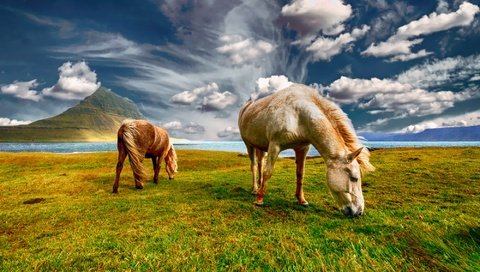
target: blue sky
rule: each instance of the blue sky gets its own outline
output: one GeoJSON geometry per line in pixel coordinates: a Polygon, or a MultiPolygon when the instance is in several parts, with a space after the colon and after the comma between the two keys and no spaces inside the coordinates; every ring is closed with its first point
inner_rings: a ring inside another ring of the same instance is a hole
{"type": "Polygon", "coordinates": [[[328,0],[295,0],[291,1],[243,0],[87,1],[25,1],[1,1],[0,9],[0,125],[19,125],[59,114],[103,86],[134,101],[147,118],[167,128],[172,135],[183,138],[225,140],[238,138],[237,117],[239,108],[246,100],[273,92],[294,82],[310,85],[340,105],[349,116],[358,131],[420,131],[427,128],[480,124],[480,1],[398,1],[376,0],[352,1],[328,0]]]}

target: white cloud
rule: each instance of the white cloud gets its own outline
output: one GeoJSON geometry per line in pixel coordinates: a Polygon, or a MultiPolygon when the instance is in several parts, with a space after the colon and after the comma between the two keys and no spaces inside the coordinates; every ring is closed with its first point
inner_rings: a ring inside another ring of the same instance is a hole
{"type": "Polygon", "coordinates": [[[32,123],[32,121],[22,121],[14,119],[5,118],[1,118],[0,116],[0,126],[9,126],[26,125],[32,123]]]}
{"type": "Polygon", "coordinates": [[[446,127],[454,127],[471,126],[480,125],[480,110],[472,112],[453,116],[439,117],[421,122],[416,124],[410,125],[400,130],[402,132],[415,133],[423,131],[426,129],[446,127]]]}
{"type": "Polygon", "coordinates": [[[352,43],[363,37],[371,27],[364,25],[360,28],[355,28],[349,33],[342,33],[345,29],[343,22],[347,20],[352,14],[352,9],[350,5],[346,5],[340,0],[296,0],[289,4],[285,5],[281,11],[283,20],[287,22],[287,26],[300,34],[292,44],[299,46],[304,47],[305,51],[311,54],[313,61],[330,61],[332,57],[352,48],[352,43]]]}
{"type": "Polygon", "coordinates": [[[388,3],[383,0],[378,1],[374,0],[366,0],[368,5],[370,10],[370,8],[378,10],[377,16],[375,16],[369,23],[371,29],[367,35],[366,39],[368,43],[370,43],[377,39],[384,39],[388,37],[391,33],[395,32],[396,28],[401,22],[410,21],[413,19],[411,17],[415,10],[415,8],[407,3],[401,1],[397,1],[388,3]]]}
{"type": "Polygon", "coordinates": [[[411,60],[428,56],[429,55],[433,54],[433,52],[429,52],[424,49],[421,50],[415,53],[411,53],[401,54],[394,56],[388,60],[388,62],[405,61],[411,60]]]}
{"type": "Polygon", "coordinates": [[[425,15],[421,18],[406,25],[400,27],[394,37],[392,37],[393,40],[400,39],[406,39],[417,36],[429,34],[450,29],[456,27],[469,26],[473,21],[475,16],[479,11],[479,6],[464,1],[456,12],[438,14],[434,12],[429,15],[425,15]]]}
{"type": "Polygon", "coordinates": [[[30,100],[37,102],[41,99],[42,96],[35,90],[34,90],[38,85],[37,81],[35,78],[34,80],[23,82],[19,81],[15,81],[12,83],[7,85],[1,86],[0,91],[1,89],[1,93],[9,95],[13,95],[13,96],[21,99],[30,100]]]}
{"type": "Polygon", "coordinates": [[[332,57],[341,53],[343,49],[351,45],[351,43],[363,37],[370,27],[364,25],[360,28],[356,28],[350,33],[344,33],[334,39],[328,38],[323,36],[319,37],[312,43],[306,47],[306,52],[311,52],[315,61],[321,60],[325,60],[329,61],[332,57]]]}
{"type": "Polygon", "coordinates": [[[378,57],[382,57],[396,55],[405,55],[411,53],[411,47],[422,42],[424,39],[417,39],[413,40],[401,40],[382,42],[377,45],[372,43],[366,50],[361,53],[364,55],[370,55],[378,57]]]}
{"type": "Polygon", "coordinates": [[[272,76],[267,78],[263,78],[263,77],[257,79],[256,84],[256,90],[250,96],[252,100],[255,100],[269,95],[285,88],[289,87],[294,82],[290,82],[288,78],[286,76],[282,75],[274,75],[272,76]]]}
{"type": "Polygon", "coordinates": [[[449,10],[449,3],[445,0],[439,0],[437,1],[437,5],[436,12],[439,13],[447,13],[449,10]]]}
{"type": "Polygon", "coordinates": [[[219,138],[226,139],[231,139],[229,140],[235,139],[239,139],[240,137],[240,133],[239,128],[230,126],[229,126],[224,129],[218,132],[217,135],[219,138]]]}
{"type": "Polygon", "coordinates": [[[42,94],[45,96],[49,96],[63,100],[78,100],[82,99],[96,91],[100,86],[100,82],[97,82],[97,77],[95,72],[90,70],[90,68],[86,62],[82,61],[74,64],[67,62],[58,68],[59,74],[59,80],[54,86],[42,89],[42,94]]]}
{"type": "Polygon", "coordinates": [[[257,63],[263,59],[265,55],[273,51],[274,47],[273,45],[265,41],[260,40],[256,41],[250,38],[244,38],[238,35],[224,35],[220,37],[220,41],[224,44],[221,46],[216,48],[216,51],[228,57],[231,63],[235,65],[239,65],[257,63]]]}
{"type": "Polygon", "coordinates": [[[188,134],[202,134],[205,132],[205,128],[202,126],[194,122],[189,122],[188,124],[183,127],[183,132],[187,133],[188,134]]]}
{"type": "Polygon", "coordinates": [[[65,53],[71,53],[80,54],[85,57],[94,58],[115,58],[119,59],[142,55],[147,52],[145,49],[154,47],[146,45],[139,45],[125,38],[121,34],[113,33],[106,33],[94,31],[89,31],[84,34],[88,41],[87,44],[72,46],[65,48],[58,48],[57,51],[65,53]]]}
{"type": "Polygon", "coordinates": [[[342,0],[295,0],[291,3],[284,6],[281,11],[282,18],[287,22],[288,27],[299,32],[302,36],[314,34],[322,32],[323,34],[334,35],[339,33],[344,30],[343,22],[347,20],[352,15],[352,9],[349,4],[345,5],[342,0]]]}
{"type": "Polygon", "coordinates": [[[185,91],[172,96],[170,100],[172,103],[184,105],[190,105],[194,106],[198,109],[209,111],[211,110],[214,111],[222,110],[236,103],[237,99],[235,95],[228,91],[223,92],[219,92],[219,86],[215,83],[211,83],[204,87],[196,88],[190,91],[185,91]]]}
{"type": "Polygon", "coordinates": [[[197,123],[195,122],[188,122],[187,124],[183,124],[182,122],[175,120],[176,121],[172,121],[162,124],[159,125],[164,128],[173,136],[180,136],[198,134],[202,134],[205,132],[205,128],[197,123]]]}
{"type": "Polygon", "coordinates": [[[393,113],[395,118],[403,118],[415,116],[423,116],[442,113],[447,109],[453,107],[455,102],[464,101],[480,95],[479,91],[469,90],[458,92],[446,91],[430,92],[407,83],[403,83],[389,79],[380,79],[376,78],[368,79],[354,79],[342,76],[341,78],[335,81],[327,88],[329,96],[335,101],[342,104],[356,104],[359,108],[369,110],[371,114],[389,113],[393,113]]]}
{"type": "Polygon", "coordinates": [[[168,122],[162,125],[163,128],[169,130],[178,130],[182,129],[182,123],[179,121],[170,121],[172,122],[168,122]]]}
{"type": "Polygon", "coordinates": [[[426,62],[422,64],[411,67],[411,68],[395,77],[395,80],[401,83],[407,83],[419,88],[428,89],[437,88],[455,83],[463,83],[470,80],[480,73],[480,54],[464,57],[461,56],[426,62]]]}
{"type": "Polygon", "coordinates": [[[419,19],[411,22],[398,28],[396,34],[392,36],[386,41],[378,44],[372,43],[366,50],[362,52],[363,55],[379,57],[393,56],[389,61],[404,61],[426,56],[432,53],[425,51],[414,53],[411,52],[413,46],[421,43],[424,40],[420,39],[409,40],[412,38],[446,30],[456,27],[461,27],[470,25],[474,21],[474,17],[480,10],[478,6],[465,1],[460,6],[458,10],[454,12],[437,14],[436,11],[419,19]]]}
{"type": "Polygon", "coordinates": [[[38,24],[57,28],[59,31],[61,35],[65,36],[70,33],[75,29],[75,26],[69,22],[65,20],[42,16],[35,15],[30,13],[24,12],[23,15],[24,15],[29,19],[38,24]]]}

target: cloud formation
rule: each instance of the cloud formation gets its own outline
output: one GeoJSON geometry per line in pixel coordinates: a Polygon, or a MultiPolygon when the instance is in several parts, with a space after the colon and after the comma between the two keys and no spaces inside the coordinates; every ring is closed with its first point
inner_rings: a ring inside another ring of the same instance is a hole
{"type": "Polygon", "coordinates": [[[202,134],[205,132],[205,128],[197,123],[195,122],[189,122],[186,124],[181,123],[183,122],[178,121],[174,120],[176,121],[171,121],[160,125],[164,128],[173,136],[182,136],[186,134],[192,135],[195,134],[202,134]]]}
{"type": "Polygon", "coordinates": [[[267,96],[290,86],[290,85],[294,83],[289,81],[289,80],[286,76],[282,75],[274,75],[272,76],[267,78],[263,78],[263,77],[257,79],[256,84],[256,90],[251,94],[250,98],[253,100],[259,99],[263,97],[267,96]]]}
{"type": "Polygon", "coordinates": [[[295,0],[288,4],[282,7],[281,12],[282,19],[286,21],[288,27],[300,33],[300,35],[305,36],[320,33],[328,35],[333,35],[338,34],[344,30],[343,22],[347,20],[352,15],[352,7],[348,4],[345,5],[342,0],[295,0]]]}
{"type": "Polygon", "coordinates": [[[356,28],[350,33],[344,33],[333,39],[321,36],[315,39],[311,44],[306,47],[305,51],[312,53],[313,59],[314,61],[323,60],[330,61],[332,57],[339,54],[346,48],[350,48],[352,43],[359,39],[363,37],[370,27],[364,25],[360,28],[356,28]]]}
{"type": "Polygon", "coordinates": [[[480,54],[464,57],[461,56],[442,59],[443,60],[428,61],[422,64],[414,66],[402,73],[396,76],[395,80],[401,83],[407,83],[419,88],[429,89],[442,87],[446,85],[461,83],[463,83],[475,78],[475,76],[480,75],[480,54]]]}
{"type": "Polygon", "coordinates": [[[26,125],[32,123],[32,121],[20,121],[15,119],[3,118],[0,117],[0,126],[9,126],[26,125]]]}
{"type": "Polygon", "coordinates": [[[331,84],[327,89],[331,98],[337,102],[343,104],[355,104],[361,109],[369,110],[370,114],[392,113],[395,118],[402,118],[418,116],[423,116],[442,113],[447,109],[453,107],[456,102],[464,101],[470,99],[479,95],[479,93],[471,90],[465,90],[460,92],[444,91],[433,92],[418,88],[406,83],[399,82],[389,79],[380,79],[376,78],[368,79],[354,79],[342,76],[331,84]]]}
{"type": "Polygon", "coordinates": [[[90,70],[90,68],[86,62],[82,61],[74,64],[67,62],[58,68],[59,74],[58,82],[54,86],[42,89],[42,95],[49,96],[62,100],[80,100],[90,95],[100,87],[101,83],[97,81],[97,77],[95,72],[90,70]]]}
{"type": "Polygon", "coordinates": [[[440,117],[436,118],[426,121],[415,124],[410,125],[400,130],[401,132],[416,133],[423,131],[426,129],[446,127],[454,127],[471,126],[480,125],[480,110],[475,111],[459,115],[451,116],[440,117]]]}
{"type": "Polygon", "coordinates": [[[411,39],[424,35],[447,30],[456,27],[462,27],[470,25],[473,21],[475,16],[479,11],[479,6],[464,1],[455,12],[437,14],[436,12],[424,16],[417,20],[411,22],[398,28],[395,34],[386,41],[378,44],[373,43],[361,53],[366,56],[383,57],[391,57],[388,61],[405,61],[430,55],[433,52],[427,52],[425,49],[418,52],[412,52],[412,48],[416,45],[422,43],[423,39],[418,38],[411,39]]]}
{"type": "Polygon", "coordinates": [[[222,130],[217,133],[217,136],[222,139],[235,140],[239,140],[240,138],[240,132],[238,128],[236,127],[229,126],[222,130]]]}
{"type": "Polygon", "coordinates": [[[35,90],[34,90],[38,85],[37,81],[38,80],[34,79],[33,80],[24,82],[20,81],[15,81],[12,83],[7,85],[1,86],[0,91],[1,89],[1,93],[14,96],[15,97],[26,100],[31,100],[37,102],[43,97],[35,90]]]}
{"type": "Polygon", "coordinates": [[[204,87],[196,88],[190,91],[185,91],[177,94],[171,97],[170,101],[173,103],[183,105],[189,105],[193,106],[197,109],[204,111],[217,111],[222,110],[236,103],[237,97],[228,91],[223,92],[219,92],[219,88],[217,84],[213,82],[204,87]]]}
{"type": "Polygon", "coordinates": [[[256,41],[250,38],[244,38],[239,35],[224,35],[220,37],[220,41],[222,42],[222,46],[216,48],[216,51],[221,54],[227,56],[230,61],[233,65],[253,64],[257,63],[263,59],[266,55],[274,50],[274,46],[266,41],[260,40],[256,41]]]}

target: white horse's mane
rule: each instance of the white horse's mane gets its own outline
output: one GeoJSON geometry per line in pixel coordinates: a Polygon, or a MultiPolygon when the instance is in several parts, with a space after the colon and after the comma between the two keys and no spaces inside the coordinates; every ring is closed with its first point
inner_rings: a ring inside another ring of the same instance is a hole
{"type": "Polygon", "coordinates": [[[361,171],[362,175],[366,173],[375,169],[373,165],[369,162],[370,152],[360,143],[359,139],[354,130],[351,122],[347,115],[337,105],[330,101],[318,95],[315,104],[320,108],[334,128],[337,133],[337,137],[344,143],[347,148],[349,152],[353,152],[362,147],[364,147],[361,153],[357,156],[357,160],[360,166],[361,171]]]}

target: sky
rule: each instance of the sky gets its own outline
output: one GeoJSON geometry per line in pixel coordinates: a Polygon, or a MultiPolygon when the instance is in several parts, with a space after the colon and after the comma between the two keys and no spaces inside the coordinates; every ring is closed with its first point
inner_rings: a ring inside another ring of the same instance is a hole
{"type": "Polygon", "coordinates": [[[63,1],[1,0],[0,5],[0,125],[20,125],[57,115],[76,104],[102,86],[134,101],[146,118],[167,129],[173,137],[197,140],[230,140],[239,138],[237,122],[239,108],[249,99],[257,99],[295,83],[302,83],[317,89],[320,94],[338,104],[348,115],[357,131],[386,132],[418,132],[428,128],[480,125],[480,1],[435,0],[427,1],[349,0],[298,0],[284,1],[262,0],[146,0],[142,1],[104,0],[63,1]]]}

